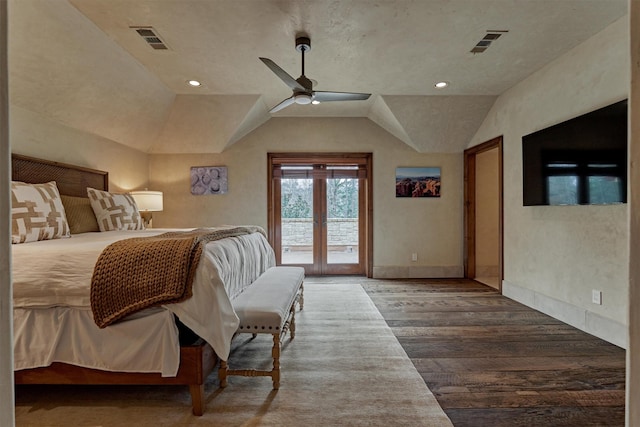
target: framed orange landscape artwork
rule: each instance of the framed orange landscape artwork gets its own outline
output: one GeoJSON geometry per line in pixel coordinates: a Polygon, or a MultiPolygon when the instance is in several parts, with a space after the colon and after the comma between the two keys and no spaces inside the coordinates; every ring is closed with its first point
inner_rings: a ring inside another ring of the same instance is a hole
{"type": "Polygon", "coordinates": [[[409,197],[413,198],[432,197],[440,197],[441,181],[441,171],[439,167],[398,167],[396,170],[396,197],[409,197]]]}

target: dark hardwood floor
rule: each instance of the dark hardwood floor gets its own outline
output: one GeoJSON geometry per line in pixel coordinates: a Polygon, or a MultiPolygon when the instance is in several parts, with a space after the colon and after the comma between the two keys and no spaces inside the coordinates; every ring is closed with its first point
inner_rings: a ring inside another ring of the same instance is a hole
{"type": "Polygon", "coordinates": [[[322,278],[326,283],[352,281],[361,283],[381,313],[430,389],[455,426],[509,426],[624,426],[625,400],[625,350],[588,334],[500,295],[496,290],[474,281],[458,279],[428,280],[375,280],[363,278],[322,278]]]}

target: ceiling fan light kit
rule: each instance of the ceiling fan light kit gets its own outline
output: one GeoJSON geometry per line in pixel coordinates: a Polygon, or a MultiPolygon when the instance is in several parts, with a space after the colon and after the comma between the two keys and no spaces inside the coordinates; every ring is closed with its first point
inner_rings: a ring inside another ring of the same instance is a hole
{"type": "Polygon", "coordinates": [[[293,91],[293,95],[287,98],[272,108],[269,112],[274,113],[283,109],[295,103],[300,105],[317,104],[321,102],[342,101],[367,100],[371,94],[365,93],[339,92],[317,91],[313,91],[313,81],[305,76],[304,61],[304,55],[311,50],[311,43],[308,37],[301,36],[296,38],[296,50],[302,54],[302,72],[299,78],[295,79],[271,60],[267,58],[260,57],[259,59],[293,91]]]}
{"type": "Polygon", "coordinates": [[[295,97],[295,103],[300,105],[304,105],[309,104],[312,102],[312,98],[313,97],[308,94],[305,93],[301,94],[296,94],[295,97]]]}

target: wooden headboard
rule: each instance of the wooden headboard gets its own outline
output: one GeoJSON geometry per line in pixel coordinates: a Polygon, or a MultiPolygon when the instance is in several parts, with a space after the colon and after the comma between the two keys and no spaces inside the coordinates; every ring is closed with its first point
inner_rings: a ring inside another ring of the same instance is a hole
{"type": "Polygon", "coordinates": [[[86,188],[90,187],[101,190],[108,191],[108,172],[61,163],[16,154],[12,154],[12,180],[30,183],[43,183],[51,181],[56,181],[59,192],[64,195],[80,197],[87,197],[86,188]]]}

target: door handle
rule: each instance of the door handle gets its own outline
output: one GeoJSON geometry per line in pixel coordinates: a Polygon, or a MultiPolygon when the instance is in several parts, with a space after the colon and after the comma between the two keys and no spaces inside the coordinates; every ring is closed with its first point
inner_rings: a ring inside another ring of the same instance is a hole
{"type": "Polygon", "coordinates": [[[322,216],[322,225],[324,228],[327,224],[327,218],[326,213],[323,213],[322,216]]]}

